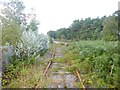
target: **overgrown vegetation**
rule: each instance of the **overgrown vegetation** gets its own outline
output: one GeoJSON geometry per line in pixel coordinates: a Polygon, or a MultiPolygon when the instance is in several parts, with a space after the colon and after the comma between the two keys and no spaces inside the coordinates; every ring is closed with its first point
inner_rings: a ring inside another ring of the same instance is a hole
{"type": "MultiPolygon", "coordinates": [[[[44,68],[43,66],[39,66],[40,62],[36,67],[35,61],[36,56],[41,57],[48,50],[48,41],[52,43],[55,38],[55,40],[68,41],[72,43],[68,44],[70,45],[66,44],[66,50],[64,53],[64,57],[57,58],[56,57],[54,62],[61,62],[69,65],[66,70],[73,72],[76,69],[80,72],[86,86],[87,85],[96,88],[107,88],[114,88],[118,87],[118,75],[119,67],[118,62],[120,57],[118,53],[120,49],[118,49],[118,44],[117,40],[120,33],[118,30],[118,23],[120,20],[118,20],[120,17],[117,15],[120,11],[116,11],[113,15],[106,17],[106,16],[94,18],[89,18],[78,20],[73,21],[69,28],[63,28],[59,29],[56,31],[49,31],[48,33],[48,37],[42,34],[38,34],[38,29],[39,21],[37,21],[36,16],[33,9],[32,8],[31,13],[27,14],[23,12],[25,8],[24,3],[18,0],[12,0],[8,2],[0,2],[3,8],[0,13],[0,38],[1,46],[5,46],[7,45],[13,47],[13,51],[12,56],[8,58],[9,60],[9,65],[6,65],[6,67],[2,74],[2,86],[4,87],[13,88],[30,87],[34,87],[34,86],[38,80],[41,88],[47,87],[49,79],[45,79],[45,78],[41,73],[43,72],[44,68]],[[82,41],[82,40],[86,40],[87,41],[82,41]]],[[[57,47],[64,46],[63,42],[60,44],[51,44],[50,48],[53,48],[53,50],[57,47]]],[[[53,70],[56,71],[60,68],[57,68],[53,70]]],[[[41,62],[41,64],[45,64],[43,63],[41,62]]]]}
{"type": "Polygon", "coordinates": [[[118,87],[118,68],[119,70],[118,63],[118,57],[119,59],[118,50],[118,42],[112,41],[114,42],[97,41],[81,41],[77,42],[74,42],[70,44],[69,45],[66,49],[65,54],[65,55],[62,59],[58,59],[55,61],[59,62],[63,62],[70,65],[65,69],[74,73],[75,68],[76,69],[80,72],[86,86],[87,85],[96,88],[114,88],[118,87]]]}
{"type": "Polygon", "coordinates": [[[17,78],[12,78],[11,82],[7,85],[6,84],[5,88],[37,88],[35,87],[40,88],[45,88],[50,84],[48,83],[52,83],[51,82],[50,78],[46,78],[43,74],[44,71],[46,66],[48,65],[46,64],[45,66],[45,64],[41,62],[42,63],[37,62],[39,63],[31,65],[29,64],[30,65],[25,65],[23,69],[19,70],[19,74],[20,72],[19,77],[17,74],[17,78]],[[37,87],[38,86],[40,87],[37,87]]]}
{"type": "Polygon", "coordinates": [[[11,57],[9,57],[9,63],[10,64],[6,65],[6,69],[3,71],[2,80],[2,86],[4,86],[8,84],[21,73],[21,69],[22,71],[26,65],[29,65],[34,63],[35,61],[35,57],[39,55],[40,56],[41,56],[45,53],[48,48],[48,37],[42,34],[38,34],[38,29],[39,21],[36,20],[36,14],[35,14],[32,9],[32,12],[28,14],[24,13],[25,6],[24,6],[23,2],[22,2],[18,0],[10,0],[12,1],[4,2],[0,2],[3,8],[1,14],[0,13],[0,18],[1,30],[0,34],[2,37],[2,42],[1,46],[5,46],[7,45],[13,47],[13,52],[11,57]]]}
{"type": "Polygon", "coordinates": [[[118,41],[119,35],[120,33],[118,29],[119,19],[120,18],[119,13],[120,12],[119,10],[117,11],[108,17],[104,16],[100,18],[99,17],[95,18],[91,18],[89,17],[85,19],[75,20],[73,22],[68,28],[62,28],[55,30],[57,31],[52,31],[52,30],[47,33],[50,37],[55,39],[56,40],[60,40],[64,41],[67,40],[71,40],[72,42],[68,47],[66,50],[65,55],[62,59],[58,58],[57,57],[56,62],[68,63],[69,65],[68,69],[67,67],[66,69],[72,72],[76,69],[78,69],[82,75],[83,79],[85,80],[84,83],[89,86],[97,88],[106,88],[104,87],[111,88],[115,88],[119,86],[118,83],[119,83],[118,78],[119,64],[118,66],[119,61],[118,59],[120,58],[118,52],[119,52],[118,45],[118,41]]]}

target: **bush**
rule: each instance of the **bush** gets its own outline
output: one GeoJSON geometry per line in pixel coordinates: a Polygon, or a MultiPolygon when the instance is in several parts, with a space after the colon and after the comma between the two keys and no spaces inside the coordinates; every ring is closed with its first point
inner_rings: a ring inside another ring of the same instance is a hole
{"type": "Polygon", "coordinates": [[[42,34],[38,34],[34,32],[28,31],[24,31],[21,38],[21,41],[17,43],[17,45],[15,49],[15,55],[19,58],[21,58],[27,60],[27,58],[30,58],[35,57],[39,54],[43,53],[48,47],[48,40],[47,36],[46,36],[42,34]]]}
{"type": "Polygon", "coordinates": [[[17,43],[16,42],[16,47],[15,47],[13,55],[12,56],[9,61],[10,61],[10,63],[7,67],[5,71],[4,73],[3,71],[2,80],[2,86],[6,85],[6,84],[10,83],[11,79],[13,79],[18,76],[19,73],[20,75],[20,72],[18,72],[24,68],[24,66],[31,64],[33,64],[35,62],[35,58],[37,55],[41,55],[39,56],[43,55],[43,54],[46,50],[48,47],[48,40],[47,36],[40,34],[40,35],[34,32],[28,31],[24,31],[22,34],[21,40],[17,43]]]}

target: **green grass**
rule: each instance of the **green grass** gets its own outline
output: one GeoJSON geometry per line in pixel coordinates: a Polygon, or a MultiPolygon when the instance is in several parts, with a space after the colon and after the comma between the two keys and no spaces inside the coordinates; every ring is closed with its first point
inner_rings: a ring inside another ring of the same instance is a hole
{"type": "Polygon", "coordinates": [[[6,88],[32,88],[36,85],[34,84],[38,84],[39,88],[46,88],[50,82],[51,80],[50,79],[45,77],[43,74],[44,70],[45,70],[45,66],[44,66],[41,64],[37,65],[31,65],[24,67],[21,71],[19,75],[16,79],[12,79],[12,81],[7,85],[3,87],[6,88]]]}

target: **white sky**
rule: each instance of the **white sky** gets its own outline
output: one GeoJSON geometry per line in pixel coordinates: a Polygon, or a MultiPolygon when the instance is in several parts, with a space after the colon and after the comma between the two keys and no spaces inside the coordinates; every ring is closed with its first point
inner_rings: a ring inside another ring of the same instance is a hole
{"type": "Polygon", "coordinates": [[[105,15],[107,16],[112,14],[114,11],[118,10],[118,1],[120,0],[22,0],[24,3],[26,7],[26,11],[31,10],[29,9],[33,7],[35,10],[35,14],[36,12],[39,22],[40,20],[39,32],[42,33],[46,34],[49,30],[55,30],[57,29],[66,27],[66,28],[70,26],[74,20],[84,18],[90,17],[92,18],[101,17],[105,15]]]}

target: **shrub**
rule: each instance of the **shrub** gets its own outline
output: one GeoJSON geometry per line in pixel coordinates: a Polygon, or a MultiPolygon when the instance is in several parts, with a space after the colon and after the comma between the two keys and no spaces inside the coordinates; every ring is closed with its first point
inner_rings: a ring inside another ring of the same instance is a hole
{"type": "Polygon", "coordinates": [[[9,61],[10,61],[10,63],[6,68],[5,72],[3,72],[2,79],[2,86],[6,85],[6,84],[10,83],[11,80],[18,76],[19,73],[20,75],[20,72],[18,72],[24,68],[24,66],[31,64],[33,64],[35,61],[35,57],[38,55],[43,55],[43,54],[46,50],[48,47],[48,40],[47,36],[46,36],[42,34],[38,34],[35,32],[28,31],[24,31],[22,34],[21,40],[18,42],[17,42],[15,47],[14,48],[13,54],[9,61]]]}
{"type": "Polygon", "coordinates": [[[21,58],[27,60],[27,58],[30,58],[35,57],[39,54],[43,53],[48,47],[48,40],[47,36],[46,36],[42,34],[38,34],[34,32],[28,31],[24,31],[21,38],[21,41],[17,43],[17,45],[15,49],[15,55],[19,58],[21,58]]]}

